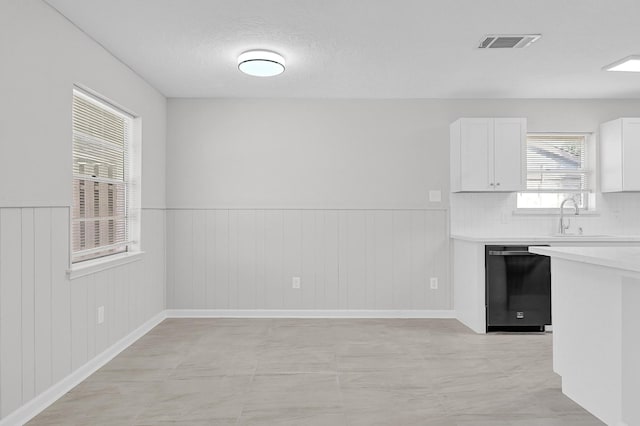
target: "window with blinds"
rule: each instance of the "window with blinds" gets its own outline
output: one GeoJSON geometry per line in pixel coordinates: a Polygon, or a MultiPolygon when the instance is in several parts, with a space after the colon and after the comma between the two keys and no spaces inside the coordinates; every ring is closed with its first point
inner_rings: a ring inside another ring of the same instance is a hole
{"type": "Polygon", "coordinates": [[[526,191],[518,193],[517,208],[559,208],[562,201],[570,197],[575,199],[578,203],[580,208],[588,209],[590,173],[587,162],[587,135],[527,135],[527,182],[526,191]]]}
{"type": "Polygon", "coordinates": [[[132,130],[132,117],[76,89],[73,94],[73,200],[71,230],[72,252],[72,264],[83,261],[127,251],[129,243],[128,238],[128,151],[132,130]]]}

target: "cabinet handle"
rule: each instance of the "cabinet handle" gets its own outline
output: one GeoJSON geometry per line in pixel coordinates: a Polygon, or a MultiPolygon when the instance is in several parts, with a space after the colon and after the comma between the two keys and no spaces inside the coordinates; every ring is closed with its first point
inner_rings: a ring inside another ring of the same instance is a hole
{"type": "Polygon", "coordinates": [[[493,186],[494,186],[494,183],[491,183],[488,185],[493,186]]]}
{"type": "Polygon", "coordinates": [[[500,185],[499,181],[497,184],[496,182],[496,186],[500,186],[500,185]]]}

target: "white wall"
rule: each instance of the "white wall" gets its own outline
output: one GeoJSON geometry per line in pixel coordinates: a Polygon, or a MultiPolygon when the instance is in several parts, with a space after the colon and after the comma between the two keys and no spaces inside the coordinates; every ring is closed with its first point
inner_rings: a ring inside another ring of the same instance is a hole
{"type": "Polygon", "coordinates": [[[427,203],[427,189],[447,188],[448,175],[448,148],[441,143],[442,133],[434,129],[421,102],[399,101],[250,100],[170,99],[169,104],[167,186],[168,206],[183,208],[436,208],[446,206],[446,196],[442,203],[427,203]]]}
{"type": "Polygon", "coordinates": [[[166,100],[162,95],[41,0],[3,0],[0,4],[0,91],[2,99],[0,112],[0,207],[43,206],[69,206],[71,202],[71,119],[72,89],[74,84],[80,84],[125,107],[142,118],[143,131],[142,146],[143,157],[142,168],[142,207],[165,207],[165,160],[166,100]]]}
{"type": "Polygon", "coordinates": [[[167,303],[170,308],[224,309],[323,310],[447,310],[452,303],[448,288],[448,237],[446,225],[446,210],[364,210],[238,209],[192,210],[169,210],[167,217],[168,228],[167,303]],[[440,289],[431,290],[428,277],[439,277],[440,289]],[[293,276],[301,277],[301,289],[292,289],[293,276]]]}
{"type": "Polygon", "coordinates": [[[37,396],[164,309],[165,219],[165,153],[166,99],[143,80],[40,0],[3,0],[0,4],[0,246],[0,419],[5,417],[37,396]],[[71,201],[71,104],[73,83],[83,84],[141,116],[143,129],[142,196],[142,246],[146,253],[142,260],[69,282],[66,273],[69,262],[69,208],[71,201]],[[105,306],[105,323],[96,324],[97,306],[105,306]]]}
{"type": "Polygon", "coordinates": [[[172,208],[442,208],[448,207],[449,123],[462,116],[527,116],[529,132],[597,132],[600,123],[621,116],[638,115],[640,101],[610,100],[258,100],[170,99],[168,104],[167,187],[167,205],[172,208]],[[443,203],[428,203],[428,189],[443,189],[443,203]]]}
{"type": "MultiPolygon", "coordinates": [[[[337,228],[340,235],[354,231],[348,244],[335,249],[350,255],[336,259],[329,269],[359,270],[361,260],[367,257],[366,247],[378,237],[374,228],[362,228],[368,219],[385,211],[402,218],[401,212],[417,210],[428,217],[426,228],[408,233],[401,243],[411,247],[415,239],[428,242],[436,251],[427,250],[422,258],[426,264],[449,264],[448,241],[441,241],[442,232],[448,235],[448,208],[451,204],[451,232],[545,234],[553,232],[557,217],[511,216],[515,206],[515,194],[449,194],[449,123],[463,116],[526,116],[530,132],[597,132],[600,123],[621,116],[634,116],[640,109],[640,100],[368,100],[170,99],[168,103],[167,166],[167,204],[172,211],[168,226],[169,239],[176,238],[175,252],[168,253],[172,272],[167,286],[175,297],[169,299],[169,307],[270,308],[316,308],[327,305],[320,296],[312,300],[303,282],[300,303],[288,303],[294,269],[280,258],[258,259],[252,249],[237,248],[242,238],[251,236],[249,247],[262,247],[265,229],[224,227],[230,242],[239,231],[236,243],[229,242],[230,257],[221,258],[202,253],[202,247],[212,247],[217,243],[208,232],[201,232],[205,217],[248,214],[250,226],[271,214],[282,216],[281,232],[298,225],[298,219],[288,226],[287,217],[350,215],[355,211],[363,215],[350,227],[337,228]],[[271,293],[256,297],[266,290],[245,289],[237,277],[221,280],[191,273],[194,264],[197,269],[238,270],[237,265],[280,271],[271,293]],[[205,304],[192,294],[192,289],[212,295],[225,293],[241,295],[227,303],[211,300],[205,304]],[[428,202],[428,190],[442,189],[442,202],[428,202]],[[283,295],[283,302],[277,306],[267,300],[283,295]],[[245,290],[252,296],[251,303],[242,304],[245,290]],[[436,260],[435,253],[448,253],[436,260]]],[[[597,200],[601,215],[579,218],[588,233],[639,233],[640,200],[637,194],[603,195],[597,200]]],[[[349,309],[387,305],[367,301],[370,282],[366,268],[347,280],[336,276],[323,285],[354,289],[348,303],[337,299],[330,308],[349,309]]],[[[421,309],[451,309],[451,290],[447,273],[428,269],[413,279],[415,288],[428,288],[430,273],[440,277],[440,289],[426,292],[421,309]]],[[[309,245],[289,263],[296,264],[305,252],[320,253],[327,249],[318,241],[302,239],[302,246],[296,234],[286,251],[309,245]]],[[[399,282],[387,279],[384,291],[392,293],[399,282]]],[[[390,263],[387,271],[403,270],[403,266],[390,263]]],[[[412,309],[412,303],[400,303],[400,309],[412,309]]],[[[317,280],[309,284],[315,290],[317,280]]]]}
{"type": "Polygon", "coordinates": [[[68,223],[69,208],[0,208],[0,407],[3,418],[77,369],[153,316],[164,309],[164,270],[165,258],[164,235],[164,211],[147,209],[143,211],[143,237],[146,241],[145,259],[70,281],[66,277],[69,244],[68,223]],[[105,322],[97,325],[97,309],[100,305],[105,307],[105,322]]]}
{"type": "MultiPolygon", "coordinates": [[[[170,99],[168,104],[167,193],[170,212],[168,218],[168,306],[177,308],[270,309],[397,309],[450,310],[451,298],[448,275],[448,226],[447,222],[448,146],[441,141],[448,136],[427,119],[431,111],[420,101],[244,100],[170,99]],[[443,190],[442,202],[428,202],[429,189],[443,190]],[[302,276],[301,290],[292,290],[291,277],[302,276]],[[440,288],[431,291],[428,278],[438,277],[440,288]]],[[[436,108],[432,109],[446,122],[445,114],[436,108]]]]}

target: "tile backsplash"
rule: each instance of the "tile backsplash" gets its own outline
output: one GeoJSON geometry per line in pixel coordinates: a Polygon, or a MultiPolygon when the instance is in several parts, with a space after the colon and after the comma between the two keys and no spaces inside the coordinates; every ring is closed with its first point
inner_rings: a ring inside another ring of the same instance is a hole
{"type": "MultiPolygon", "coordinates": [[[[450,200],[451,234],[482,235],[525,235],[529,236],[550,235],[558,232],[559,222],[559,215],[524,214],[516,213],[516,193],[453,193],[450,200]]],[[[630,235],[640,235],[640,193],[610,193],[608,194],[597,194],[595,212],[577,216],[571,215],[572,209],[566,209],[571,223],[569,232],[574,233],[581,226],[585,234],[630,235]]]]}

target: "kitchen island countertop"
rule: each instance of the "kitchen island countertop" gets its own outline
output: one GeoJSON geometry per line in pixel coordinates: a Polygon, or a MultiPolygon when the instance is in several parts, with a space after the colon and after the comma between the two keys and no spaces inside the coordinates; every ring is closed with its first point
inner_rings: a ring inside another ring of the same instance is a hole
{"type": "Polygon", "coordinates": [[[640,246],[636,247],[546,247],[535,246],[537,247],[530,247],[529,251],[533,253],[550,256],[556,258],[602,266],[640,273],[640,246]]]}

